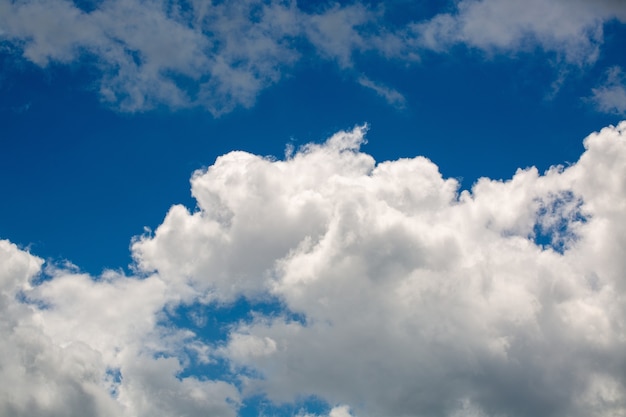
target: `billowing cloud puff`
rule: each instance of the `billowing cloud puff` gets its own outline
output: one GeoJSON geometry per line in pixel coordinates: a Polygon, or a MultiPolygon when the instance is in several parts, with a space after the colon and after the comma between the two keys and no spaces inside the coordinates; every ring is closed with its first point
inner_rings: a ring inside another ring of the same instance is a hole
{"type": "Polygon", "coordinates": [[[231,384],[192,377],[180,378],[183,345],[193,336],[188,332],[158,326],[158,314],[168,301],[162,281],[155,276],[142,279],[128,278],[110,271],[96,279],[72,270],[50,269],[41,274],[42,261],[6,241],[0,241],[0,309],[3,319],[0,325],[0,382],[3,387],[0,393],[0,414],[9,416],[198,416],[208,412],[217,416],[234,416],[240,394],[231,384]]]}
{"type": "Polygon", "coordinates": [[[221,157],[208,170],[195,173],[191,189],[199,204],[194,213],[175,205],[155,234],[134,242],[133,251],[140,268],[154,270],[171,285],[201,294],[206,301],[227,302],[241,295],[252,298],[268,293],[282,301],[290,313],[279,317],[260,316],[235,328],[219,351],[237,373],[258,375],[241,379],[246,393],[264,393],[276,401],[289,401],[303,395],[317,395],[332,404],[349,404],[357,415],[479,415],[621,415],[626,411],[625,382],[626,361],[624,284],[626,232],[623,215],[626,204],[626,122],[586,138],[582,159],[568,168],[554,167],[542,176],[533,168],[519,170],[506,182],[484,178],[459,195],[457,181],[443,178],[434,163],[422,157],[379,163],[359,150],[364,128],[338,133],[322,145],[308,145],[282,162],[236,151],[221,157]],[[294,312],[305,319],[293,320],[294,312]]]}
{"type": "Polygon", "coordinates": [[[585,151],[577,163],[540,174],[535,168],[519,169],[509,181],[481,178],[470,190],[460,191],[456,180],[443,178],[436,165],[424,157],[378,163],[360,150],[366,129],[362,127],[336,134],[323,144],[310,144],[277,161],[239,151],[220,156],[210,168],[196,172],[191,181],[196,209],[174,205],[155,232],[136,238],[132,245],[137,277],[109,271],[99,277],[89,277],[70,268],[41,268],[41,261],[9,243],[0,242],[0,286],[2,290],[1,381],[7,388],[0,396],[2,414],[21,415],[234,415],[247,397],[260,395],[277,404],[313,396],[329,404],[328,416],[529,416],[623,416],[626,412],[626,280],[626,222],[626,126],[625,122],[585,138],[585,151]],[[272,300],[276,306],[222,323],[227,334],[218,340],[202,335],[202,327],[186,329],[166,319],[179,306],[210,315],[244,297],[250,306],[272,300]],[[220,375],[191,374],[193,363],[222,364],[220,375]]]}

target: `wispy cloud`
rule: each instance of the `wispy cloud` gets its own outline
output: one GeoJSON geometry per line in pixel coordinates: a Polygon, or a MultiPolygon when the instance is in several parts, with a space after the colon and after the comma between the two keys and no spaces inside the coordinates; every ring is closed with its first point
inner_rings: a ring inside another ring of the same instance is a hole
{"type": "MultiPolygon", "coordinates": [[[[380,15],[359,4],[332,7],[315,14],[307,14],[299,9],[295,2],[275,1],[222,2],[218,4],[199,2],[189,4],[162,2],[142,2],[134,0],[113,0],[100,3],[96,9],[86,13],[70,2],[61,0],[13,2],[2,0],[0,4],[0,36],[21,46],[24,57],[43,67],[51,61],[66,63],[77,61],[86,55],[94,55],[102,73],[100,92],[104,101],[119,107],[122,111],[141,111],[162,103],[173,108],[201,105],[217,116],[238,106],[251,107],[259,92],[280,79],[283,71],[299,59],[300,55],[293,41],[309,40],[321,57],[336,60],[341,66],[349,66],[355,51],[371,50],[386,42],[376,41],[380,35],[365,30],[360,26],[375,24],[380,15]]],[[[386,40],[394,36],[387,34],[386,40]]]]}
{"type": "MultiPolygon", "coordinates": [[[[87,11],[65,0],[21,1],[0,0],[0,38],[16,45],[25,58],[43,67],[50,62],[64,63],[87,62],[98,67],[101,73],[99,92],[103,101],[123,111],[142,111],[160,105],[178,108],[201,106],[218,116],[240,106],[251,107],[261,91],[275,83],[301,58],[305,50],[314,52],[319,58],[334,61],[342,69],[353,67],[355,55],[367,53],[406,63],[416,61],[423,50],[446,51],[455,45],[461,44],[493,53],[514,54],[539,48],[558,57],[557,62],[578,66],[590,65],[596,61],[603,38],[603,24],[612,19],[626,19],[623,2],[604,0],[599,2],[534,0],[522,3],[511,0],[461,0],[452,12],[438,14],[423,22],[416,16],[414,21],[400,28],[387,23],[384,7],[373,8],[357,2],[346,5],[322,5],[312,12],[301,10],[296,2],[253,0],[242,2],[184,2],[124,0],[109,0],[97,3],[87,11]]],[[[398,106],[400,96],[366,78],[358,81],[398,106]]]]}
{"type": "Polygon", "coordinates": [[[456,44],[461,44],[491,52],[503,52],[516,53],[520,51],[533,51],[537,45],[547,52],[555,53],[560,61],[576,65],[587,65],[595,62],[598,58],[599,48],[603,41],[603,23],[616,18],[626,21],[626,8],[623,2],[604,0],[599,2],[580,0],[575,1],[557,0],[553,1],[535,0],[520,2],[513,0],[463,0],[458,2],[453,12],[439,14],[428,20],[411,25],[417,44],[425,48],[442,51],[456,44]]]}
{"type": "Polygon", "coordinates": [[[400,109],[406,107],[406,99],[401,93],[396,90],[381,84],[375,82],[364,76],[360,76],[357,80],[359,84],[365,87],[374,91],[375,93],[383,98],[392,106],[400,109]]]}
{"type": "Polygon", "coordinates": [[[606,74],[606,78],[603,84],[596,88],[592,89],[592,95],[590,99],[601,112],[612,113],[620,115],[626,114],[626,76],[620,67],[615,66],[610,68],[606,74]]]}

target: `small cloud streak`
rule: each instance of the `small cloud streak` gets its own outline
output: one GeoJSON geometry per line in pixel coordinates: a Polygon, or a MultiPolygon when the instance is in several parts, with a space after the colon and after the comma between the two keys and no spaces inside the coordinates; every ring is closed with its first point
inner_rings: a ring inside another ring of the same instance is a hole
{"type": "Polygon", "coordinates": [[[406,105],[406,99],[401,93],[396,90],[381,84],[375,82],[364,76],[360,76],[357,81],[360,85],[364,87],[372,90],[378,95],[386,100],[388,104],[398,109],[403,109],[406,105]]]}

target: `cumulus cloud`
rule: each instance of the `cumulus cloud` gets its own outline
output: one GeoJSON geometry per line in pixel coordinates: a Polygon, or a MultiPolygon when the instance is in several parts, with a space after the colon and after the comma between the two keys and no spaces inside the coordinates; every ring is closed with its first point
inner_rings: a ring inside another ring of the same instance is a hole
{"type": "Polygon", "coordinates": [[[277,403],[312,394],[334,404],[349,404],[357,415],[552,415],[556,416],[619,415],[626,412],[624,348],[624,283],[626,232],[622,218],[626,199],[626,122],[587,137],[582,158],[569,168],[555,167],[542,175],[533,168],[518,170],[508,182],[481,178],[470,191],[459,192],[456,180],[443,178],[434,163],[422,157],[379,163],[359,150],[364,128],[339,133],[322,145],[308,145],[285,161],[274,161],[239,151],[222,156],[208,170],[195,173],[191,186],[199,208],[192,213],[177,205],[154,234],[136,241],[132,249],[140,267],[156,271],[165,280],[206,294],[207,300],[226,302],[240,295],[252,298],[266,292],[282,301],[290,313],[283,316],[260,316],[236,326],[217,353],[230,361],[234,373],[242,373],[243,393],[264,393],[277,403]],[[540,234],[553,236],[542,244],[540,234]],[[293,320],[291,313],[302,315],[303,320],[293,320]]]}
{"type": "Polygon", "coordinates": [[[169,416],[173,415],[198,416],[208,412],[218,416],[235,416],[240,394],[235,387],[225,382],[179,376],[184,359],[183,346],[193,334],[158,325],[160,312],[169,301],[163,282],[156,277],[132,278],[109,272],[98,278],[80,274],[73,270],[55,269],[41,270],[42,261],[3,239],[0,243],[0,309],[3,319],[0,325],[0,381],[3,387],[0,397],[0,414],[15,416],[169,416]]]}
{"type": "MultiPolygon", "coordinates": [[[[384,7],[373,7],[357,2],[345,5],[322,4],[311,12],[301,9],[296,2],[279,0],[255,0],[218,2],[198,1],[170,1],[108,0],[81,7],[67,0],[1,0],[0,5],[0,41],[9,42],[25,58],[42,67],[51,63],[74,64],[78,62],[96,67],[101,74],[98,89],[103,101],[123,111],[141,111],[162,105],[176,109],[197,106],[204,107],[217,117],[239,106],[248,107],[253,105],[259,92],[276,82],[306,54],[333,61],[343,70],[354,67],[354,56],[366,54],[407,63],[417,61],[424,49],[444,52],[458,43],[490,52],[516,53],[540,48],[559,57],[558,61],[579,66],[595,63],[602,43],[604,23],[613,19],[626,20],[623,3],[618,1],[554,1],[538,0],[522,3],[511,0],[462,0],[453,12],[438,14],[426,20],[419,16],[410,16],[414,22],[399,27],[389,23],[384,7]]],[[[371,81],[367,77],[356,80],[397,106],[402,101],[400,94],[371,81]]]]}
{"type": "Polygon", "coordinates": [[[101,377],[104,373],[104,365],[97,352],[80,343],[73,343],[62,346],[55,344],[44,332],[37,316],[28,305],[16,301],[16,297],[32,288],[31,281],[39,271],[42,263],[40,259],[18,249],[15,245],[3,240],[0,244],[0,309],[3,319],[0,325],[0,376],[3,388],[0,394],[0,412],[4,415],[27,416],[61,415],[76,416],[85,414],[97,416],[103,416],[118,411],[116,405],[104,388],[101,377]]]}
{"type": "Polygon", "coordinates": [[[534,168],[520,169],[507,182],[482,178],[468,191],[459,192],[457,180],[444,178],[434,163],[424,157],[378,162],[360,150],[366,127],[337,133],[324,143],[306,145],[284,160],[269,159],[239,151],[220,156],[208,169],[195,172],[190,184],[198,207],[173,206],[156,232],[136,238],[132,245],[137,277],[109,271],[95,278],[67,268],[42,267],[42,261],[6,241],[0,242],[1,335],[0,377],[6,389],[0,394],[2,414],[19,415],[211,415],[233,416],[248,396],[262,395],[276,404],[313,396],[329,404],[329,416],[490,415],[619,416],[626,414],[626,338],[626,286],[624,282],[626,239],[626,121],[585,138],[585,152],[575,164],[540,173],[534,168]],[[221,308],[243,297],[252,305],[260,300],[276,300],[279,308],[224,323],[225,339],[213,340],[167,321],[168,312],[182,305],[190,309],[221,308]],[[226,364],[220,377],[189,376],[194,362],[226,364]]]}

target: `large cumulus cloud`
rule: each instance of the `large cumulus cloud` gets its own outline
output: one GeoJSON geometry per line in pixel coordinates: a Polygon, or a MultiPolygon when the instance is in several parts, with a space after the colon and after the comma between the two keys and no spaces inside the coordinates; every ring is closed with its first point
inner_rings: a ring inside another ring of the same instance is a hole
{"type": "Polygon", "coordinates": [[[448,415],[470,409],[489,415],[619,415],[625,412],[624,304],[626,231],[622,216],[626,205],[626,143],[623,123],[587,137],[581,160],[567,168],[555,167],[542,175],[534,168],[520,169],[508,182],[481,178],[470,191],[459,192],[456,180],[443,178],[434,163],[422,157],[379,163],[359,150],[364,128],[336,134],[323,145],[309,145],[284,161],[274,161],[238,151],[222,156],[206,171],[195,173],[191,186],[199,208],[192,213],[176,205],[154,235],[137,241],[133,248],[139,266],[158,271],[165,280],[204,294],[206,299],[225,302],[239,295],[253,297],[266,292],[282,300],[289,311],[303,315],[305,320],[261,316],[236,328],[219,351],[238,373],[261,376],[243,379],[245,392],[263,392],[276,401],[288,401],[300,395],[318,395],[333,404],[347,403],[362,415],[448,415]]]}
{"type": "Polygon", "coordinates": [[[492,416],[623,416],[626,412],[626,302],[625,298],[626,200],[626,122],[588,136],[580,161],[567,167],[555,167],[542,174],[534,168],[519,169],[508,181],[481,179],[468,191],[459,191],[457,180],[444,178],[434,163],[423,157],[378,163],[361,150],[366,127],[338,133],[322,144],[310,144],[277,161],[239,151],[220,156],[210,168],[195,173],[191,181],[196,209],[174,205],[155,232],[136,238],[132,245],[136,277],[109,271],[99,277],[89,277],[69,267],[41,267],[42,261],[7,242],[0,242],[3,325],[1,342],[3,391],[0,407],[11,415],[233,415],[247,397],[260,394],[277,404],[314,396],[330,404],[329,416],[492,416]],[[221,341],[202,336],[202,330],[177,327],[165,319],[180,304],[207,315],[244,297],[252,307],[260,300],[274,300],[277,307],[223,323],[227,332],[221,341]],[[221,376],[189,375],[194,363],[222,363],[221,376]]]}

